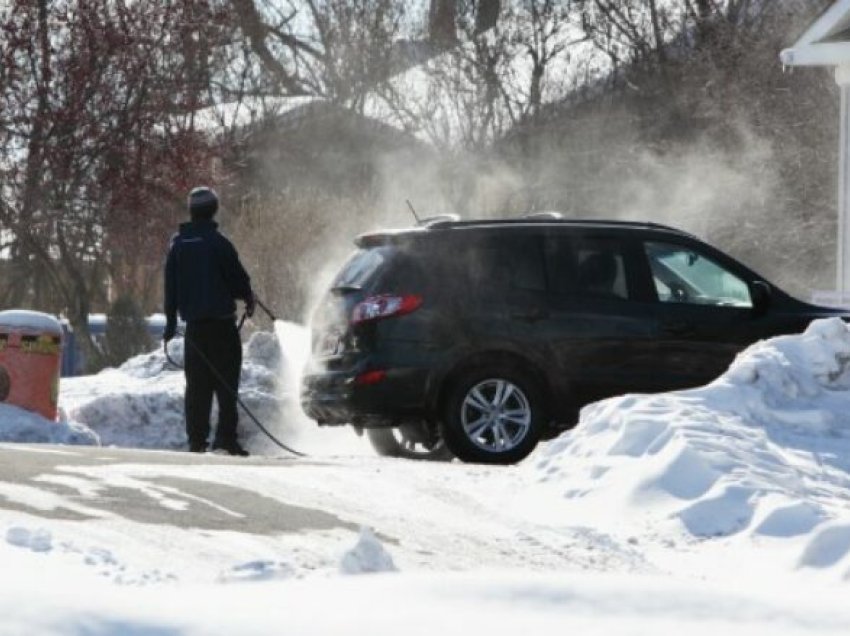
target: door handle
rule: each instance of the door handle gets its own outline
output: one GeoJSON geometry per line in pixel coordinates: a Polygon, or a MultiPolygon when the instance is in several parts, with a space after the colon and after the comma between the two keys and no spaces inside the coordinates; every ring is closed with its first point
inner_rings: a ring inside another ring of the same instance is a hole
{"type": "Polygon", "coordinates": [[[695,330],[694,324],[686,321],[671,321],[663,323],[662,327],[662,331],[666,334],[678,336],[692,334],[695,330]]]}
{"type": "Polygon", "coordinates": [[[512,313],[511,318],[528,322],[534,322],[547,319],[549,316],[548,310],[541,308],[534,308],[526,311],[512,313]]]}

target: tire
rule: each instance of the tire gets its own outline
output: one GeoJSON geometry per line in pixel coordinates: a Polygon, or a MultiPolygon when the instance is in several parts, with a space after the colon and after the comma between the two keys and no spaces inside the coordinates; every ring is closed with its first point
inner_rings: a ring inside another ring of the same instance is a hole
{"type": "Polygon", "coordinates": [[[375,451],[382,456],[427,461],[451,461],[454,457],[441,438],[430,444],[425,444],[419,439],[415,439],[406,433],[403,428],[376,428],[374,429],[367,429],[366,434],[375,451]]]}
{"type": "Polygon", "coordinates": [[[511,464],[519,462],[531,453],[539,441],[546,419],[543,395],[537,383],[525,373],[487,366],[463,373],[449,385],[444,407],[441,433],[450,451],[462,461],[489,464],[511,464]]]}

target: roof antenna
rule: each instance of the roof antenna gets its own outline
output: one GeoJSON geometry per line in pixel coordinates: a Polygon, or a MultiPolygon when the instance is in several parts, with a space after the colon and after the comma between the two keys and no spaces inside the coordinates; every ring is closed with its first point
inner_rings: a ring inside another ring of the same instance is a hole
{"type": "Polygon", "coordinates": [[[414,217],[417,225],[420,225],[421,223],[420,219],[413,206],[409,199],[406,199],[406,203],[407,205],[414,217]]]}

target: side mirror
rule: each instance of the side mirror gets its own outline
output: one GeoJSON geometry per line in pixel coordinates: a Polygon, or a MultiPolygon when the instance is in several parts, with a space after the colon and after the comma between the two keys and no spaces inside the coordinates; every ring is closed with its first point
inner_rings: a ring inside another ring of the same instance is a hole
{"type": "Polygon", "coordinates": [[[756,280],[750,284],[750,290],[754,313],[757,316],[763,315],[768,309],[771,303],[772,293],[771,287],[766,281],[756,280]]]}

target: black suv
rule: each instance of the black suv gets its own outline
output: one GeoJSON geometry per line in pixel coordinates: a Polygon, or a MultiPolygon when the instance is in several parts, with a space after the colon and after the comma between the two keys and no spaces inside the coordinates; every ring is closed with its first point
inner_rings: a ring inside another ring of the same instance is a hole
{"type": "Polygon", "coordinates": [[[730,257],[682,231],[651,223],[538,219],[499,221],[437,221],[416,229],[372,233],[356,239],[357,250],[338,275],[314,315],[312,357],[301,388],[304,410],[321,425],[351,424],[367,431],[377,451],[387,455],[440,457],[448,450],[463,461],[502,463],[519,462],[541,440],[573,426],[582,405],[626,392],[658,392],[702,385],[722,374],[740,350],[759,339],[802,331],[812,319],[842,315],[842,311],[809,305],[794,299],[730,257]]]}

